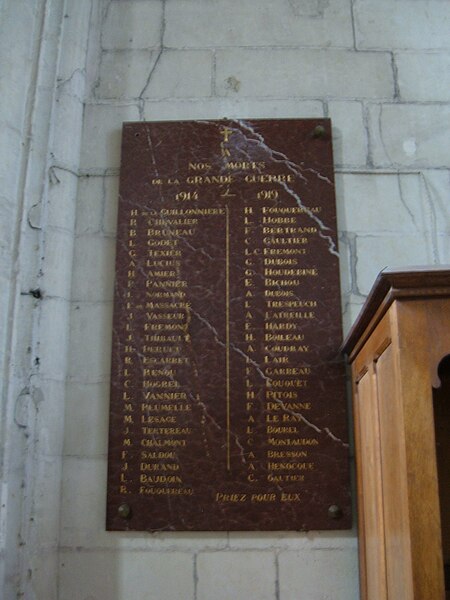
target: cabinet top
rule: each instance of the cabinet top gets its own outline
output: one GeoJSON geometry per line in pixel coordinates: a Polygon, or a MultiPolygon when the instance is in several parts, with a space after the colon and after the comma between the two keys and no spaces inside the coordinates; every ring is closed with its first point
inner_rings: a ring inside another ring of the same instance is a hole
{"type": "Polygon", "coordinates": [[[385,313],[394,300],[398,299],[409,300],[413,299],[450,296],[450,265],[442,265],[438,267],[414,267],[402,269],[386,269],[380,272],[356,320],[350,330],[342,346],[342,351],[349,356],[358,342],[370,324],[372,329],[385,313]]]}

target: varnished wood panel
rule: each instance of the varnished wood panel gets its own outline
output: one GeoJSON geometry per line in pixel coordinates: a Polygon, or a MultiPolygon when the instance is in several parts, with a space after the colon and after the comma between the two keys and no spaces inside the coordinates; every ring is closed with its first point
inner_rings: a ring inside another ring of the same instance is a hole
{"type": "Polygon", "coordinates": [[[367,571],[366,561],[365,534],[365,515],[362,509],[364,500],[364,496],[362,482],[363,466],[361,458],[362,454],[362,440],[361,429],[362,417],[365,408],[361,406],[362,400],[359,395],[358,381],[354,376],[352,379],[353,401],[354,435],[356,462],[357,494],[357,501],[358,509],[357,513],[358,523],[358,535],[359,569],[361,598],[367,599],[367,579],[366,575],[367,571]]]}
{"type": "Polygon", "coordinates": [[[384,538],[384,524],[382,494],[379,430],[378,425],[379,419],[373,368],[371,367],[364,375],[358,383],[358,392],[359,412],[364,412],[364,417],[360,423],[360,436],[361,440],[360,459],[363,466],[360,485],[363,491],[362,500],[362,509],[364,516],[364,528],[365,534],[363,542],[365,551],[365,563],[367,587],[367,600],[383,600],[387,599],[386,588],[386,571],[384,543],[380,543],[384,538]]]}
{"type": "Polygon", "coordinates": [[[385,529],[385,544],[388,598],[399,600],[406,600],[412,597],[411,550],[409,540],[409,520],[404,429],[403,424],[403,409],[398,387],[396,368],[397,349],[391,343],[378,358],[375,363],[375,370],[377,385],[377,398],[380,416],[380,436],[384,523],[385,529]]]}

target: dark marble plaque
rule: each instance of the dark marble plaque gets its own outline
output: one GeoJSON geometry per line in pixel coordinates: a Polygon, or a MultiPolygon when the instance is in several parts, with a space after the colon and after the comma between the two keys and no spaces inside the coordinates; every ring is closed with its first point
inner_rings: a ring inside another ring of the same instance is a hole
{"type": "Polygon", "coordinates": [[[179,531],[184,530],[286,530],[341,529],[351,526],[344,366],[340,358],[341,320],[333,170],[330,120],[258,120],[134,123],[124,124],[119,206],[111,390],[107,528],[111,530],[179,531]]]}

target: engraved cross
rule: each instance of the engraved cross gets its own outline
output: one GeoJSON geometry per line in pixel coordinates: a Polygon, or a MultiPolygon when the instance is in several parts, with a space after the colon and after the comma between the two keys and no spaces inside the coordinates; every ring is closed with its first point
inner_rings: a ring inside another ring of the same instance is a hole
{"type": "Polygon", "coordinates": [[[228,142],[230,136],[233,132],[233,130],[232,130],[225,126],[225,127],[222,128],[220,132],[221,135],[224,136],[224,142],[228,142]]]}

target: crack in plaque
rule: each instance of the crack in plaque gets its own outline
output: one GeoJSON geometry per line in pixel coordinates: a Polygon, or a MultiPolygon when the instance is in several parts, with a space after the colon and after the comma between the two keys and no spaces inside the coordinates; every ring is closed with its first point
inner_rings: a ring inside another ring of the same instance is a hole
{"type": "Polygon", "coordinates": [[[200,247],[196,247],[191,244],[188,240],[182,237],[178,237],[194,254],[198,252],[199,252],[205,256],[214,263],[217,259],[215,258],[208,253],[204,248],[200,247]]]}
{"type": "MultiPolygon", "coordinates": [[[[253,128],[251,124],[243,120],[234,120],[240,127],[234,127],[228,123],[227,126],[234,132],[244,136],[247,141],[256,143],[259,147],[268,157],[268,161],[278,164],[284,164],[295,176],[299,178],[306,184],[308,184],[308,180],[303,173],[307,172],[312,174],[329,185],[333,186],[332,181],[315,169],[309,168],[303,168],[292,161],[283,153],[273,149],[267,145],[263,136],[253,128]],[[254,137],[246,137],[245,132],[249,133],[254,137]]],[[[305,205],[298,194],[284,182],[274,182],[274,185],[280,185],[295,201],[298,207],[312,220],[319,226],[319,236],[327,242],[329,252],[339,258],[339,252],[337,251],[336,244],[330,235],[323,233],[331,229],[305,205]]],[[[220,122],[202,121],[206,124],[213,124],[220,127],[220,122]]],[[[240,151],[249,157],[248,153],[241,149],[240,151]]]]}
{"type": "Polygon", "coordinates": [[[152,162],[156,176],[158,179],[160,177],[158,168],[157,163],[155,158],[154,147],[149,128],[145,128],[147,141],[151,156],[152,162]]]}
{"type": "MultiPolygon", "coordinates": [[[[320,434],[324,433],[334,441],[341,443],[344,447],[348,447],[348,444],[333,434],[329,428],[324,428],[322,429],[310,421],[301,413],[287,408],[283,401],[275,399],[274,401],[288,414],[295,417],[311,428],[315,431],[320,434]]],[[[231,349],[245,358],[255,369],[260,376],[265,381],[271,381],[271,379],[264,374],[259,364],[244,352],[233,344],[229,344],[231,349]]],[[[226,344],[220,339],[217,331],[213,325],[209,323],[209,321],[198,313],[190,309],[193,315],[195,316],[213,333],[215,341],[222,347],[226,348],[226,344]]]]}
{"type": "MultiPolygon", "coordinates": [[[[301,170],[313,173],[316,177],[330,185],[333,185],[329,178],[322,175],[317,171],[311,168],[303,169],[282,153],[272,149],[267,145],[262,135],[254,130],[252,126],[244,121],[239,120],[238,122],[242,127],[256,136],[260,145],[269,155],[273,162],[285,164],[293,173],[307,183],[307,180],[301,170]]],[[[330,231],[330,228],[309,209],[302,201],[298,194],[287,185],[286,182],[278,182],[295,201],[297,205],[319,226],[319,235],[329,243],[329,252],[339,257],[334,240],[329,236],[323,234],[323,231],[330,231]]]]}

